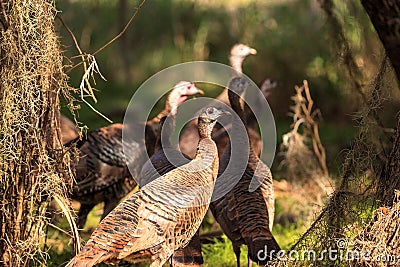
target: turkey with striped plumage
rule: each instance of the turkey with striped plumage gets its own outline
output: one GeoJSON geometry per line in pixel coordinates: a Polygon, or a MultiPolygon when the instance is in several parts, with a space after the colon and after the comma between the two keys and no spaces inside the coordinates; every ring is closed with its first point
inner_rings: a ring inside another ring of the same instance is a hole
{"type": "Polygon", "coordinates": [[[142,137],[128,136],[125,141],[123,146],[122,137],[123,125],[116,123],[87,133],[81,141],[77,138],[64,145],[69,146],[75,143],[79,150],[80,156],[79,161],[75,167],[76,173],[76,183],[74,184],[72,198],[80,202],[81,206],[78,213],[77,225],[81,229],[83,228],[88,214],[93,208],[97,204],[104,202],[102,219],[111,211],[116,207],[120,200],[136,186],[136,179],[139,175],[141,168],[147,158],[146,151],[150,157],[154,152],[154,146],[158,131],[160,118],[164,117],[174,110],[190,96],[202,92],[191,83],[187,82],[179,82],[172,90],[169,94],[164,109],[154,118],[142,124],[129,125],[129,131],[133,133],[140,133],[145,127],[145,141],[142,137]],[[128,148],[129,154],[125,155],[123,149],[124,145],[128,148]]]}
{"type": "MultiPolygon", "coordinates": [[[[151,158],[145,163],[142,169],[140,177],[138,181],[139,185],[143,186],[168,172],[189,162],[190,158],[186,155],[182,154],[178,149],[171,144],[170,138],[175,126],[175,117],[173,113],[170,116],[162,118],[160,122],[161,126],[159,131],[155,148],[155,152],[151,158]]],[[[172,266],[180,267],[183,266],[202,266],[204,262],[203,258],[199,236],[199,232],[198,230],[188,244],[188,245],[175,251],[172,257],[172,266]]]]}
{"type": "Polygon", "coordinates": [[[80,252],[69,262],[68,267],[77,266],[92,266],[101,262],[114,263],[123,259],[134,263],[147,258],[151,260],[151,267],[160,266],[167,261],[174,251],[187,245],[191,237],[195,234],[201,223],[208,208],[218,170],[218,157],[216,145],[211,138],[211,131],[218,117],[225,113],[211,106],[202,111],[198,119],[198,127],[200,138],[196,158],[184,165],[169,172],[144,186],[137,192],[129,197],[121,203],[102,220],[100,224],[94,231],[89,240],[80,252]]]}
{"type": "MultiPolygon", "coordinates": [[[[220,225],[224,232],[232,242],[234,251],[237,259],[237,266],[240,266],[240,246],[245,244],[248,248],[248,254],[249,264],[253,261],[259,264],[265,264],[273,255],[264,255],[264,248],[268,251],[275,250],[276,254],[280,249],[271,232],[274,212],[274,204],[272,180],[272,176],[269,169],[258,157],[255,153],[251,145],[251,139],[249,139],[249,156],[246,169],[236,185],[227,194],[211,203],[210,208],[215,218],[220,225]],[[259,183],[262,185],[255,189],[253,187],[259,183]],[[255,178],[255,183],[251,180],[255,178]]],[[[246,126],[245,115],[241,106],[239,95],[242,95],[249,82],[242,78],[233,78],[230,82],[228,95],[233,109],[238,115],[242,123],[246,126]]],[[[229,144],[224,153],[220,161],[219,176],[223,175],[227,168],[231,157],[231,153],[243,153],[243,151],[231,151],[231,145],[229,144]]],[[[231,179],[233,181],[237,180],[233,173],[231,179]]],[[[249,138],[246,136],[241,136],[241,138],[249,138]]],[[[235,129],[240,128],[234,125],[235,129]]]]}

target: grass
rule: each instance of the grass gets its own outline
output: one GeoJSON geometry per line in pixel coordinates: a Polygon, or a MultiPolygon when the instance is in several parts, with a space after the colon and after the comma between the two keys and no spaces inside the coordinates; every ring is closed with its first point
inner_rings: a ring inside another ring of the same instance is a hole
{"type": "MultiPolygon", "coordinates": [[[[220,266],[225,267],[236,266],[236,257],[233,251],[232,244],[230,240],[224,235],[222,237],[223,241],[215,240],[215,244],[207,244],[202,246],[202,250],[205,264],[203,266],[212,267],[216,267],[220,266]]],[[[242,267],[247,265],[247,248],[244,246],[242,246],[241,251],[241,255],[240,259],[242,267]]]]}

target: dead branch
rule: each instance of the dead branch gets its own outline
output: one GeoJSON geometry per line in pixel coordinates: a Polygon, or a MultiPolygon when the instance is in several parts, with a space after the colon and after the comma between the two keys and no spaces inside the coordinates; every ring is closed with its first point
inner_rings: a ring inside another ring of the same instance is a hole
{"type": "Polygon", "coordinates": [[[94,56],[92,55],[85,55],[82,51],[73,32],[72,32],[68,26],[61,17],[57,16],[63,25],[69,33],[74,42],[75,46],[79,53],[79,57],[81,57],[83,66],[84,74],[81,81],[80,87],[80,92],[81,100],[87,105],[96,113],[105,119],[112,124],[112,120],[111,120],[92,106],[85,98],[85,93],[92,98],[95,103],[97,103],[96,97],[94,93],[94,89],[89,81],[91,76],[95,83],[94,73],[98,73],[102,79],[106,80],[102,74],[101,74],[98,66],[94,56]],[[87,63],[89,63],[89,67],[87,67],[87,63]]]}
{"type": "Polygon", "coordinates": [[[322,171],[323,175],[328,176],[328,171],[326,163],[326,153],[325,149],[320,140],[318,124],[316,117],[320,113],[318,109],[317,110],[313,110],[314,103],[311,97],[310,90],[308,86],[308,82],[304,79],[302,87],[295,86],[296,95],[291,98],[295,101],[295,105],[291,107],[291,110],[295,112],[292,114],[294,122],[291,126],[293,130],[292,133],[297,133],[300,125],[305,125],[305,135],[311,139],[312,143],[313,150],[318,160],[320,167],[322,171]]]}

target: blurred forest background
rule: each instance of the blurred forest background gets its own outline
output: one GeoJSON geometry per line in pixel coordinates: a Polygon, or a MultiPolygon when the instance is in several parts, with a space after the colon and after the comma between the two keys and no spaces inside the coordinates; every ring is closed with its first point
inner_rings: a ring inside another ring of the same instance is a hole
{"type": "MultiPolygon", "coordinates": [[[[93,106],[115,122],[122,122],[126,107],[135,90],[148,78],[159,71],[174,64],[196,60],[207,60],[228,64],[229,49],[236,43],[244,43],[258,50],[257,55],[248,57],[244,62],[243,71],[257,83],[266,78],[276,79],[279,83],[268,100],[275,117],[277,128],[277,148],[281,143],[283,134],[291,130],[290,126],[293,120],[288,114],[293,103],[291,97],[295,94],[294,85],[302,85],[303,80],[308,80],[315,107],[320,109],[322,116],[319,126],[321,141],[326,149],[328,166],[333,184],[341,169],[345,154],[358,132],[359,122],[356,118],[363,100],[355,89],[339,44],[324,11],[317,0],[223,0],[219,1],[205,0],[152,0],[145,3],[132,24],[121,38],[95,56],[101,72],[107,80],[96,79],[96,95],[98,102],[93,106]]],[[[75,35],[83,52],[93,53],[121,31],[141,1],[133,0],[65,0],[56,2],[59,15],[75,35]]],[[[378,71],[385,55],[382,45],[367,15],[360,2],[335,0],[333,12],[340,23],[351,49],[355,62],[361,73],[362,90],[368,95],[372,82],[378,71]]],[[[277,202],[277,221],[274,232],[278,235],[278,241],[284,249],[289,248],[311,223],[295,218],[304,211],[298,210],[302,200],[285,197],[277,202]]],[[[72,66],[80,61],[72,38],[60,21],[56,20],[67,64],[72,66]]],[[[395,128],[394,114],[398,112],[400,95],[398,90],[390,90],[384,113],[379,115],[385,128],[395,128]]],[[[81,108],[77,110],[78,120],[91,130],[110,124],[86,105],[78,102],[81,108]]],[[[222,263],[228,256],[234,263],[234,255],[227,242],[205,248],[206,262],[210,256],[219,257],[222,263]]],[[[286,178],[280,166],[282,161],[278,152],[272,169],[275,179],[282,180],[286,178]]],[[[69,73],[71,86],[78,87],[83,74],[82,66],[69,73]]],[[[97,225],[96,214],[92,214],[88,224],[91,229],[97,225]]],[[[63,252],[66,244],[56,242],[59,246],[55,253],[63,252]]],[[[73,118],[64,104],[61,113],[73,118]]],[[[227,266],[215,259],[215,266],[227,266]]],[[[214,96],[220,93],[207,91],[207,95],[214,96]]],[[[63,253],[66,261],[70,256],[63,253]]],[[[321,205],[323,201],[314,204],[321,205]]]]}
{"type": "MultiPolygon", "coordinates": [[[[323,122],[320,127],[322,142],[327,147],[329,167],[336,171],[342,161],[341,151],[347,147],[355,132],[354,113],[358,111],[360,100],[348,77],[347,71],[336,46],[324,13],[317,0],[277,0],[269,1],[243,0],[227,1],[153,0],[145,3],[132,25],[123,36],[96,56],[101,71],[107,80],[97,79],[97,109],[115,122],[121,122],[127,105],[136,88],[152,75],[165,68],[175,64],[195,60],[208,60],[228,64],[228,54],[232,45],[239,42],[247,44],[257,49],[258,54],[247,58],[244,63],[243,71],[258,84],[265,78],[278,79],[279,85],[273,92],[269,99],[269,103],[276,119],[278,138],[288,131],[291,119],[288,115],[295,84],[301,85],[303,79],[308,80],[317,106],[323,115],[323,122]]],[[[87,53],[92,53],[121,31],[140,2],[132,0],[66,0],[57,2],[60,15],[75,35],[82,50],[87,53]]],[[[384,54],[383,48],[364,10],[358,1],[335,1],[335,12],[343,25],[357,64],[365,75],[366,83],[376,74],[384,54]]],[[[79,112],[79,121],[93,129],[109,124],[83,104],[79,112]]],[[[59,29],[66,57],[70,58],[78,54],[69,33],[59,22],[59,29]]],[[[78,87],[82,76],[82,68],[76,68],[70,74],[72,86],[78,87]]],[[[216,95],[220,92],[208,92],[209,95],[216,95]]],[[[63,109],[63,113],[69,116],[68,111],[63,109]]],[[[79,58],[75,58],[74,63],[78,62],[79,58]]]]}

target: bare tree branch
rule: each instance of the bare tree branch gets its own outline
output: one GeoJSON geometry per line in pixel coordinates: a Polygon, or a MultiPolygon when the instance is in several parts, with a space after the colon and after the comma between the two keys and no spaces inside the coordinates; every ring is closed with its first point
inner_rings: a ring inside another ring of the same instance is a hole
{"type": "MultiPolygon", "coordinates": [[[[105,44],[92,54],[90,55],[93,56],[94,56],[103,50],[114,42],[122,36],[127,30],[132,23],[139,12],[146,1],[147,0],[143,0],[139,5],[139,6],[135,8],[135,12],[134,13],[129,20],[121,32],[105,44]]],[[[74,69],[84,63],[84,60],[79,63],[73,66],[65,72],[68,74],[74,69]]]]}

